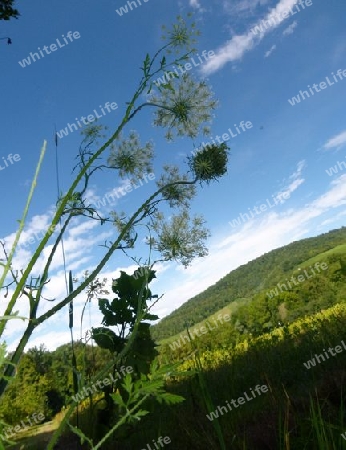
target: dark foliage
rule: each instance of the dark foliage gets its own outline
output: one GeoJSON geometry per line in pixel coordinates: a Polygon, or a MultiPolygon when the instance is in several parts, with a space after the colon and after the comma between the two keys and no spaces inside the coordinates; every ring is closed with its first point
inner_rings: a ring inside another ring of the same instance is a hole
{"type": "Polygon", "coordinates": [[[14,0],[0,0],[0,20],[10,20],[11,18],[15,18],[17,19],[19,15],[20,15],[18,10],[14,7],[14,0]]]}

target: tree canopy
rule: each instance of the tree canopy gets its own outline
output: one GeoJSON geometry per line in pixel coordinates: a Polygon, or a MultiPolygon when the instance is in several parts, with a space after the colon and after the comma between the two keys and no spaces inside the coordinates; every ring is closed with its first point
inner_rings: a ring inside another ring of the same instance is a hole
{"type": "Polygon", "coordinates": [[[14,7],[14,0],[0,0],[0,20],[9,20],[12,18],[18,19],[19,15],[20,15],[19,11],[14,7]]]}

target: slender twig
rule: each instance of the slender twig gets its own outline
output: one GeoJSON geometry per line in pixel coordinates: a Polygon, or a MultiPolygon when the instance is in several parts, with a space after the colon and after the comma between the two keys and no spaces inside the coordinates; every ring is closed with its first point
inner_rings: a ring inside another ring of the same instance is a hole
{"type": "MultiPolygon", "coordinates": [[[[4,270],[2,275],[0,279],[0,287],[2,286],[5,280],[11,266],[14,254],[20,238],[22,232],[24,228],[25,222],[36,186],[38,177],[46,150],[47,144],[45,140],[41,151],[39,159],[34,176],[31,187],[21,221],[20,222],[19,228],[16,234],[15,239],[9,254],[6,265],[4,265],[4,270]]],[[[27,276],[23,276],[18,284],[14,294],[7,306],[4,315],[6,316],[10,316],[19,294],[24,286],[26,279],[31,271],[31,267],[29,272],[27,269],[27,276]]],[[[6,326],[7,320],[6,319],[0,322],[0,337],[1,337],[6,326]]]]}

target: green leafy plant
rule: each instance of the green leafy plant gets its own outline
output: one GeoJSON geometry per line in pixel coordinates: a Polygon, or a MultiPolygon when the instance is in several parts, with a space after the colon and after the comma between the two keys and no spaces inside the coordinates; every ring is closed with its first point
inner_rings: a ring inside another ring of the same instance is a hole
{"type": "Polygon", "coordinates": [[[171,405],[179,403],[183,401],[183,397],[166,392],[164,388],[166,372],[173,369],[173,365],[166,365],[159,367],[157,361],[152,361],[148,375],[141,375],[139,380],[134,381],[128,373],[122,384],[122,390],[123,394],[117,392],[111,395],[113,400],[123,412],[122,417],[96,445],[93,450],[99,449],[108,438],[121,426],[127,422],[139,421],[144,416],[150,412],[142,408],[142,404],[150,397],[154,398],[160,403],[171,405]]]}
{"type": "MultiPolygon", "coordinates": [[[[227,170],[227,147],[221,143],[218,153],[215,148],[203,150],[203,157],[210,160],[207,168],[192,164],[193,169],[183,174],[175,166],[165,166],[156,190],[134,213],[112,212],[111,217],[104,217],[89,204],[87,191],[91,179],[101,170],[116,171],[120,177],[130,176],[133,181],[139,180],[142,174],[151,170],[153,154],[151,144],[141,144],[137,135],[132,130],[128,136],[123,137],[124,128],[144,108],[154,108],[154,125],[166,128],[166,139],[171,140],[174,136],[194,138],[200,133],[207,133],[213,110],[217,105],[212,93],[205,82],[198,81],[189,76],[176,79],[172,85],[156,87],[153,81],[158,74],[185,59],[193,52],[192,45],[198,33],[194,24],[178,16],[177,24],[166,30],[166,43],[152,56],[146,55],[142,68],[142,75],[137,89],[128,103],[123,117],[115,131],[102,145],[97,148],[99,140],[105,140],[100,125],[93,124],[85,128],[83,141],[79,150],[75,178],[66,193],[60,195],[51,223],[26,267],[19,272],[13,269],[13,258],[23,229],[46,149],[46,141],[43,146],[25,210],[13,245],[8,254],[3,243],[6,261],[1,263],[3,270],[0,280],[0,289],[6,289],[10,297],[0,324],[0,339],[20,297],[26,296],[29,306],[28,324],[20,339],[19,343],[4,368],[4,375],[0,382],[0,398],[4,393],[9,381],[14,374],[13,367],[17,365],[34,330],[71,302],[90,286],[115,252],[134,249],[140,230],[147,229],[151,231],[147,241],[151,251],[157,251],[165,261],[174,260],[186,266],[196,257],[204,256],[207,252],[204,242],[208,234],[200,217],[190,218],[187,207],[196,192],[194,188],[197,183],[204,184],[221,177],[227,170]],[[78,286],[72,288],[63,299],[56,300],[53,306],[39,315],[40,307],[44,299],[45,285],[49,283],[53,262],[64,235],[76,217],[97,221],[101,224],[112,223],[119,232],[114,241],[105,243],[105,252],[96,266],[78,286]],[[57,227],[58,232],[48,254],[41,275],[35,277],[34,268],[57,227]],[[159,209],[161,202],[178,209],[171,222],[164,219],[159,209]],[[217,165],[210,162],[217,153],[217,165]],[[144,94],[149,94],[147,100],[142,100],[144,94]],[[105,155],[107,149],[110,155],[105,155]]],[[[121,335],[115,335],[109,330],[95,330],[94,338],[117,354],[91,381],[96,382],[128,355],[133,347],[132,355],[141,371],[146,363],[139,358],[139,343],[145,344],[148,352],[153,352],[148,333],[148,327],[142,320],[154,320],[143,306],[148,298],[144,289],[136,300],[138,307],[135,316],[133,309],[130,319],[132,330],[128,339],[121,335]]],[[[52,449],[76,407],[76,401],[72,403],[47,448],[52,449]]],[[[107,318],[112,322],[112,314],[127,314],[123,307],[119,309],[119,313],[112,310],[112,304],[102,303],[107,318]]],[[[133,283],[123,276],[125,284],[133,287],[133,283]]]]}

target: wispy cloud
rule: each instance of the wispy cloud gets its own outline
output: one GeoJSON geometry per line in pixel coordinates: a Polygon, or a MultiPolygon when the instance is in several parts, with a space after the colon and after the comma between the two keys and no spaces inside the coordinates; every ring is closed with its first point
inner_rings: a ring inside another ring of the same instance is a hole
{"type": "Polygon", "coordinates": [[[295,21],[293,23],[288,26],[288,27],[284,29],[282,34],[285,36],[289,35],[294,33],[294,31],[297,27],[298,23],[299,22],[295,21]]]}
{"type": "Polygon", "coordinates": [[[121,180],[116,187],[103,193],[102,197],[96,193],[96,189],[89,189],[86,193],[86,198],[88,203],[97,210],[103,208],[108,207],[108,209],[111,209],[118,204],[118,199],[124,196],[123,191],[127,186],[131,184],[129,179],[121,180]],[[104,200],[108,197],[106,196],[111,197],[111,202],[104,200]]]}
{"type": "Polygon", "coordinates": [[[202,13],[206,11],[206,9],[201,6],[200,0],[189,0],[189,6],[193,8],[199,12],[202,13]]]}
{"type": "Polygon", "coordinates": [[[325,227],[323,226],[328,225],[334,223],[346,215],[346,211],[342,211],[332,217],[325,220],[321,223],[321,227],[325,227]]]}
{"type": "MultiPolygon", "coordinates": [[[[92,257],[92,250],[95,245],[103,243],[114,234],[112,230],[106,230],[99,233],[93,232],[94,228],[99,225],[99,222],[88,220],[82,220],[75,218],[71,222],[64,239],[64,248],[67,267],[72,263],[74,270],[81,266],[86,259],[92,257]]],[[[22,234],[20,241],[23,244],[17,248],[13,261],[13,269],[19,270],[27,266],[34,252],[50,225],[52,217],[52,211],[41,215],[36,215],[32,217],[22,234]]],[[[34,267],[34,273],[41,273],[48,258],[53,248],[53,244],[48,244],[44,249],[34,267]]],[[[50,267],[53,272],[62,268],[64,264],[64,257],[60,245],[55,254],[50,267]]],[[[2,239],[8,252],[14,241],[16,233],[12,233],[2,239]]],[[[0,247],[0,258],[5,259],[5,255],[0,247]]],[[[57,227],[55,234],[52,235],[52,239],[56,238],[59,227],[57,227]]]]}
{"type": "Polygon", "coordinates": [[[305,166],[306,166],[306,161],[304,160],[300,160],[297,165],[297,169],[289,176],[288,183],[277,195],[276,193],[276,197],[280,199],[280,198],[284,197],[285,198],[290,196],[305,180],[302,176],[302,172],[305,166]]]}
{"type": "Polygon", "coordinates": [[[292,179],[296,179],[300,177],[303,170],[306,166],[306,161],[304,160],[302,160],[298,162],[296,171],[291,174],[289,178],[292,179]]]}
{"type": "Polygon", "coordinates": [[[323,146],[324,149],[327,150],[335,148],[340,148],[344,145],[346,144],[346,130],[345,130],[329,139],[323,146]]]}
{"type": "Polygon", "coordinates": [[[248,16],[254,13],[254,11],[259,7],[267,4],[271,1],[269,0],[224,0],[223,4],[224,10],[231,14],[243,15],[248,16]]]}
{"type": "Polygon", "coordinates": [[[215,56],[204,64],[201,70],[204,75],[208,75],[221,69],[225,64],[241,59],[246,52],[254,48],[263,39],[265,35],[277,28],[287,18],[282,15],[292,8],[296,4],[296,0],[280,0],[278,4],[269,12],[263,20],[266,21],[274,21],[274,25],[264,29],[260,34],[254,34],[252,30],[257,27],[261,27],[262,20],[257,22],[249,31],[241,35],[234,35],[231,39],[221,46],[214,52],[215,56]]]}
{"type": "Polygon", "coordinates": [[[265,54],[264,57],[266,58],[270,56],[273,51],[277,48],[275,44],[273,45],[272,46],[265,54]]]}
{"type": "Polygon", "coordinates": [[[215,56],[204,64],[201,70],[203,74],[208,75],[217,71],[221,69],[226,63],[236,61],[242,58],[243,55],[248,51],[255,45],[255,41],[259,39],[251,33],[246,34],[233,36],[233,38],[214,52],[215,56]]]}

